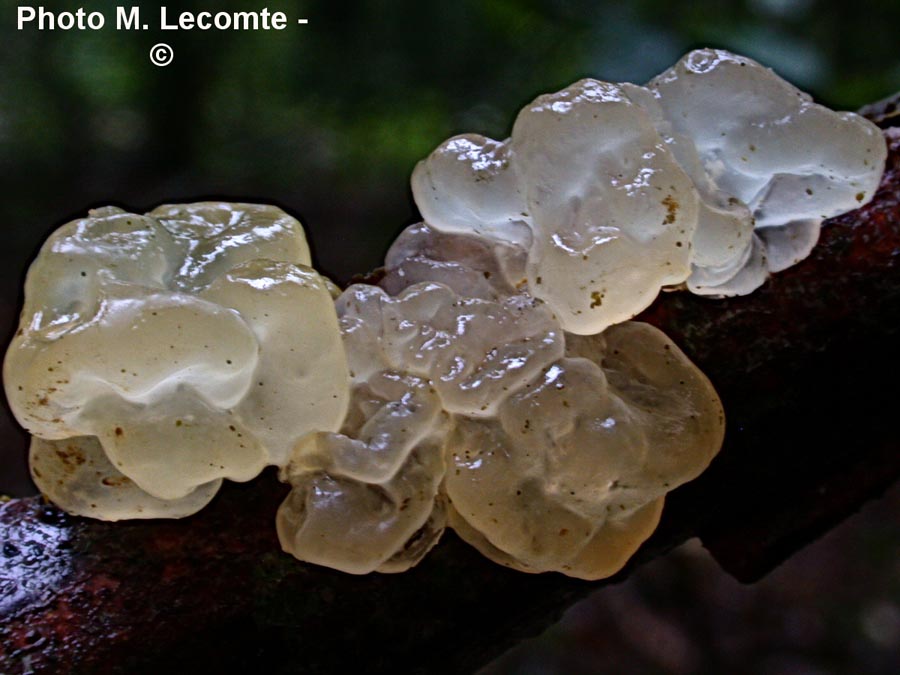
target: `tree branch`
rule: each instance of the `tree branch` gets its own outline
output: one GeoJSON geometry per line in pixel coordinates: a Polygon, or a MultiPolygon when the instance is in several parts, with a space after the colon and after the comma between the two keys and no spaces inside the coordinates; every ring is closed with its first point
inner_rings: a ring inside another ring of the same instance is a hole
{"type": "MultiPolygon", "coordinates": [[[[329,672],[352,663],[370,672],[465,672],[485,663],[512,644],[545,628],[572,602],[601,586],[553,574],[526,575],[492,564],[449,532],[422,564],[406,574],[356,577],[298,562],[281,552],[274,531],[274,512],[286,491],[271,471],[249,484],[227,486],[208,509],[184,521],[148,521],[111,524],[70,517],[35,498],[10,501],[0,508],[0,672],[150,672],[263,666],[274,672],[329,672]]],[[[900,444],[894,427],[900,375],[900,132],[888,130],[888,171],[872,204],[829,222],[812,256],[747,297],[716,301],[681,293],[665,294],[641,317],[667,332],[711,378],[722,396],[729,422],[725,447],[706,474],[671,494],[659,529],[620,575],[698,534],[725,569],[741,580],[752,581],[890,486],[900,474],[900,444]]]]}

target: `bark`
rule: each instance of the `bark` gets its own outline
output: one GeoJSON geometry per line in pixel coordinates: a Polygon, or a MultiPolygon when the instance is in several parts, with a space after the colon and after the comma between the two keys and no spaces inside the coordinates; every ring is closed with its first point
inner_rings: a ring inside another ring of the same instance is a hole
{"type": "MultiPolygon", "coordinates": [[[[186,520],[109,524],[67,516],[38,498],[13,500],[0,507],[0,673],[184,672],[195,669],[269,668],[272,672],[330,672],[347,667],[373,672],[466,673],[555,621],[566,607],[603,584],[577,581],[556,574],[526,575],[492,564],[449,533],[421,565],[406,574],[356,577],[298,562],[280,551],[273,526],[275,509],[286,492],[270,471],[248,485],[228,485],[209,508],[186,520]]],[[[752,296],[720,301],[678,293],[665,294],[641,318],[663,328],[711,378],[723,398],[729,429],[723,450],[707,472],[669,497],[660,527],[614,582],[636,566],[697,535],[727,571],[743,581],[755,580],[887,488],[900,476],[900,439],[894,428],[900,367],[900,133],[888,129],[889,169],[872,204],[829,222],[811,258],[774,278],[752,296]]]]}

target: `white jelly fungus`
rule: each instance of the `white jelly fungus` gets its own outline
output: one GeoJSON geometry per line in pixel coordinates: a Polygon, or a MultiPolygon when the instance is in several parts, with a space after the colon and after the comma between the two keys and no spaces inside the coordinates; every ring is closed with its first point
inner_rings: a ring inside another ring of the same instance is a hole
{"type": "Polygon", "coordinates": [[[879,129],[856,114],[829,111],[755,61],[722,51],[706,49],[693,52],[644,87],[584,79],[557,93],[539,97],[520,112],[509,139],[500,142],[469,134],[447,140],[415,168],[412,191],[427,226],[445,233],[472,233],[483,240],[527,248],[527,284],[529,293],[547,302],[569,332],[593,334],[635,315],[650,304],[662,287],[684,284],[695,293],[719,296],[747,294],[763,283],[769,272],[782,270],[807,257],[816,241],[822,220],[865,204],[875,193],[887,154],[879,129]]]}
{"type": "MultiPolygon", "coordinates": [[[[750,218],[744,229],[743,242],[715,242],[712,233],[704,232],[704,239],[698,241],[698,256],[711,256],[710,260],[695,259],[695,266],[704,273],[702,279],[694,274],[687,284],[694,292],[715,295],[738,295],[751,292],[763,282],[768,271],[779,272],[807,257],[817,241],[822,221],[861,206],[872,199],[880,180],[886,157],[886,145],[878,127],[856,114],[831,111],[751,59],[720,50],[706,49],[692,52],[648,84],[666,122],[661,132],[669,142],[693,146],[700,166],[719,191],[716,198],[721,207],[722,196],[749,210],[750,218]],[[754,246],[760,250],[746,254],[747,249],[754,246]],[[746,235],[753,232],[752,244],[746,235]]],[[[710,189],[700,188],[707,202],[710,189]]]]}
{"type": "Polygon", "coordinates": [[[384,284],[396,294],[365,284],[352,285],[335,301],[354,387],[349,412],[339,433],[316,433],[299,442],[281,476],[294,487],[278,514],[278,531],[283,547],[298,558],[354,573],[403,570],[419,561],[448,524],[493,560],[526,571],[558,571],[585,578],[599,578],[616,572],[656,526],[665,493],[700,473],[719,449],[724,431],[724,412],[709,381],[657,328],[627,321],[593,337],[566,334],[545,303],[515,290],[499,261],[516,259],[508,246],[469,234],[447,234],[416,224],[403,233],[389,255],[384,284]]]}
{"type": "Polygon", "coordinates": [[[665,493],[700,474],[720,447],[724,431],[724,412],[711,384],[669,339],[648,324],[627,322],[612,327],[599,337],[570,339],[566,357],[554,363],[529,384],[505,400],[496,418],[489,420],[459,418],[448,440],[447,494],[454,510],[450,523],[461,536],[497,562],[530,572],[553,570],[588,579],[605,577],[619,570],[656,526],[665,493]]]}
{"type": "Polygon", "coordinates": [[[282,546],[298,558],[357,574],[375,571],[401,572],[418,562],[436,542],[444,528],[445,512],[440,490],[444,474],[443,443],[448,423],[436,392],[427,380],[384,370],[355,385],[347,420],[339,433],[309,434],[295,449],[292,461],[282,471],[282,478],[294,488],[279,509],[276,522],[282,546]]]}
{"type": "Polygon", "coordinates": [[[301,224],[275,207],[216,203],[162,206],[142,217],[109,207],[60,228],[46,243],[28,274],[21,324],[3,365],[6,392],[18,420],[34,435],[30,453],[32,476],[45,495],[71,513],[109,519],[187,516],[212,500],[223,479],[248,480],[269,464],[291,488],[275,523],[283,549],[299,559],[357,574],[404,571],[421,560],[448,527],[497,563],[528,572],[556,571],[590,580],[616,573],[656,528],[667,492],[700,474],[721,448],[725,415],[711,383],[662,332],[631,320],[666,286],[713,296],[744,294],[809,254],[824,219],[863,204],[872,198],[883,168],[886,147],[877,128],[853,114],[828,111],[757,63],[725,52],[699,49],[645,86],[584,80],[526,105],[505,142],[470,134],[449,139],[416,167],[411,184],[424,221],[404,230],[388,251],[381,287],[356,283],[342,292],[312,269],[301,224]]]}
{"type": "MultiPolygon", "coordinates": [[[[593,580],[616,572],[657,525],[666,492],[700,474],[721,446],[725,417],[711,384],[665,335],[645,324],[624,322],[649,305],[662,287],[682,286],[709,296],[752,292],[768,275],[805,258],[817,238],[821,220],[871,199],[882,170],[886,148],[876,128],[859,117],[824,110],[757,63],[722,52],[702,49],[644,87],[583,80],[557,93],[539,97],[519,114],[510,138],[500,142],[470,133],[449,139],[415,168],[412,191],[425,222],[406,228],[388,251],[381,287],[352,285],[336,302],[354,385],[352,411],[340,433],[319,434],[297,445],[283,476],[295,487],[278,516],[282,545],[297,557],[354,572],[389,571],[383,561],[411,549],[423,556],[445,522],[493,560],[529,572],[553,570],[593,580]],[[406,494],[394,486],[412,456],[422,466],[420,438],[429,450],[443,432],[442,488],[435,490],[434,475],[419,474],[415,517],[399,518],[406,494]],[[362,523],[351,536],[333,525],[345,521],[362,523]],[[410,383],[388,393],[384,381],[410,383]],[[427,538],[414,528],[428,518],[427,538]],[[371,544],[361,552],[358,535],[371,544]]],[[[400,570],[418,559],[408,554],[400,570]]]]}
{"type": "Polygon", "coordinates": [[[29,455],[29,460],[32,477],[45,496],[69,513],[112,521],[126,519],[179,518],[193,514],[204,507],[218,493],[222,480],[218,479],[198,486],[186,495],[175,499],[161,499],[148,494],[113,466],[97,438],[88,436],[56,440],[49,440],[37,437],[32,438],[29,455]]]}
{"type": "MultiPolygon", "coordinates": [[[[256,476],[266,464],[283,464],[294,443],[311,430],[337,430],[344,416],[349,395],[349,377],[329,285],[309,265],[309,252],[301,224],[277,208],[251,205],[203,203],[161,207],[144,217],[108,207],[60,228],[49,238],[27,275],[22,321],[4,362],[4,380],[11,408],[24,427],[37,437],[80,449],[98,465],[105,462],[129,482],[127,495],[110,502],[102,482],[80,480],[78,490],[61,491],[50,485],[51,469],[33,474],[39,487],[72,512],[108,519],[127,517],[130,504],[133,518],[149,513],[183,515],[204,506],[223,477],[244,482],[256,476]],[[86,512],[83,504],[98,504],[86,512]]],[[[36,441],[32,457],[49,457],[49,445],[36,441]]]]}
{"type": "Polygon", "coordinates": [[[350,286],[336,302],[354,386],[349,412],[340,433],[314,433],[298,444],[282,476],[294,489],[279,511],[277,523],[282,545],[297,557],[354,573],[403,570],[419,561],[441,534],[446,516],[440,487],[444,476],[446,435],[452,413],[479,418],[493,417],[501,401],[564,353],[562,331],[542,302],[520,295],[507,296],[501,301],[461,297],[444,284],[425,282],[409,286],[393,297],[378,287],[360,284],[350,286]],[[355,522],[352,535],[334,524],[355,522]]]}

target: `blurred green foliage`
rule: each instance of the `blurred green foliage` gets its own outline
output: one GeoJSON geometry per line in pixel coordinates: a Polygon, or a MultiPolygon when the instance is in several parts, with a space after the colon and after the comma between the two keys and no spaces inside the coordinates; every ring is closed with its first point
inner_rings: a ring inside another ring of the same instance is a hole
{"type": "MultiPolygon", "coordinates": [[[[306,223],[320,267],[341,281],[378,265],[391,238],[415,217],[407,182],[414,163],[449,135],[469,130],[503,138],[508,132],[517,110],[536,94],[558,89],[583,76],[643,82],[698,45],[724,47],[752,56],[833,106],[852,109],[900,89],[900,53],[896,36],[900,7],[896,0],[863,0],[853,3],[818,0],[638,0],[632,3],[579,0],[516,0],[423,2],[419,0],[260,2],[193,0],[179,3],[177,10],[279,10],[287,13],[291,23],[283,32],[117,32],[112,25],[119,0],[89,0],[79,3],[46,0],[47,9],[103,11],[108,25],[99,32],[16,30],[16,3],[5,2],[0,13],[0,215],[6,231],[0,271],[0,320],[7,335],[11,332],[25,268],[48,231],[92,206],[114,203],[141,211],[162,202],[214,196],[279,203],[306,223]],[[175,49],[175,61],[165,69],[152,66],[147,58],[150,46],[163,39],[175,49]],[[305,27],[293,23],[300,16],[310,19],[305,27]]],[[[0,482],[0,492],[25,490],[23,462],[16,457],[16,478],[0,482]]],[[[158,24],[158,4],[136,2],[153,28],[158,24]]]]}
{"type": "MultiPolygon", "coordinates": [[[[589,2],[585,0],[508,0],[425,3],[411,0],[344,2],[272,2],[269,9],[285,11],[293,21],[283,32],[118,32],[111,26],[118,0],[94,0],[83,5],[107,15],[107,26],[99,32],[16,30],[11,3],[0,25],[0,168],[8,195],[2,206],[15,234],[19,271],[29,251],[52,224],[90,204],[113,200],[143,209],[156,201],[210,194],[275,199],[307,216],[321,257],[339,278],[374,264],[393,232],[414,215],[404,190],[413,164],[446,136],[467,130],[503,137],[508,132],[516,110],[536,94],[558,88],[585,75],[643,82],[696,45],[722,46],[755,57],[830,104],[848,109],[889,94],[900,85],[900,56],[893,26],[900,24],[900,3],[888,0],[852,3],[794,0],[589,2]],[[162,38],[175,47],[175,62],[167,68],[154,68],[147,59],[148,47],[162,38]],[[331,253],[328,237],[335,229],[366,239],[361,251],[331,253]],[[309,26],[294,25],[297,17],[308,17],[309,26]]],[[[254,2],[213,2],[215,10],[260,9],[254,2]]],[[[156,27],[158,6],[143,2],[144,20],[156,27]]],[[[180,2],[178,10],[212,9],[208,0],[180,2]]]]}

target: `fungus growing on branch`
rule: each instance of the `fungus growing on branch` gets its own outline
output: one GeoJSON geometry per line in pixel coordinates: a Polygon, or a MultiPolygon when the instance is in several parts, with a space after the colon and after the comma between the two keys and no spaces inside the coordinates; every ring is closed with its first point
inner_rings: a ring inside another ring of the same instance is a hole
{"type": "Polygon", "coordinates": [[[470,134],[449,139],[417,166],[412,179],[413,193],[427,225],[442,232],[469,233],[483,240],[527,248],[527,291],[549,303],[568,332],[591,334],[636,315],[650,304],[661,288],[685,283],[692,292],[716,296],[747,294],[762,284],[769,273],[783,270],[809,255],[823,220],[868,203],[878,185],[886,155],[885,142],[876,126],[855,114],[831,112],[753,60],[718,50],[693,51],[644,87],[584,79],[557,93],[540,96],[520,112],[509,139],[501,142],[470,134]]]}
{"type": "Polygon", "coordinates": [[[282,464],[295,441],[312,430],[337,430],[343,418],[349,393],[349,378],[329,286],[309,265],[309,252],[301,225],[276,207],[203,203],[160,207],[145,217],[106,207],[53,233],[29,271],[20,328],[5,357],[4,380],[10,405],[22,425],[37,437],[82,451],[102,476],[99,482],[59,465],[50,468],[52,444],[37,442],[32,446],[32,473],[39,487],[73,513],[108,519],[157,515],[183,516],[205,505],[223,478],[246,482],[269,464],[282,464]],[[124,482],[130,487],[112,502],[102,479],[124,482]],[[59,489],[51,480],[77,480],[78,489],[59,489]]]}
{"type": "Polygon", "coordinates": [[[216,203],[161,206],[143,217],[108,207],[53,233],[29,272],[21,324],[3,366],[7,395],[18,420],[32,433],[31,472],[45,495],[71,513],[106,519],[186,516],[212,500],[223,479],[247,481],[274,464],[292,489],[278,512],[276,526],[283,549],[302,560],[357,574],[402,571],[418,563],[449,525],[487,557],[515,569],[597,579],[616,573],[657,526],[667,492],[701,474],[721,447],[725,425],[723,408],[710,382],[667,336],[647,324],[629,321],[667,287],[715,297],[749,293],[775,273],[809,255],[823,219],[859,206],[874,196],[887,150],[878,128],[853,114],[828,111],[754,61],[717,50],[698,50],[643,87],[586,79],[526,105],[505,142],[469,134],[450,139],[416,167],[411,186],[425,222],[406,228],[388,252],[381,287],[355,283],[342,293],[313,269],[301,224],[275,207],[216,203]]]}

